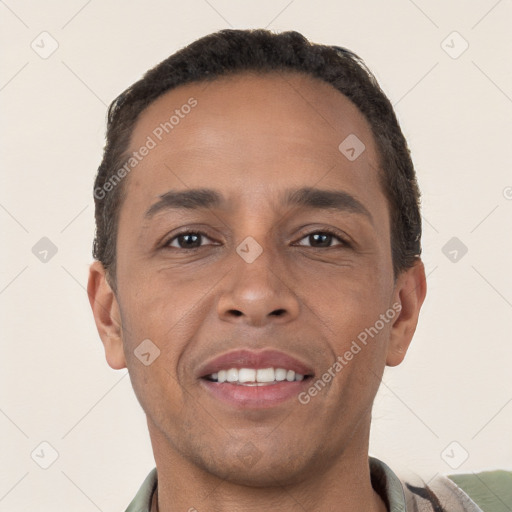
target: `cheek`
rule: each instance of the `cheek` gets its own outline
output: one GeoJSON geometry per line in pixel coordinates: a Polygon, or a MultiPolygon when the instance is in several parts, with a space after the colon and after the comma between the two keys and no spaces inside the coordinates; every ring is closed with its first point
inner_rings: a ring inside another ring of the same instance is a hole
{"type": "Polygon", "coordinates": [[[392,280],[382,280],[380,270],[376,268],[345,276],[345,280],[340,278],[338,286],[322,290],[322,307],[319,312],[327,334],[332,355],[331,366],[325,369],[337,376],[332,379],[332,385],[339,391],[331,395],[333,401],[351,402],[361,398],[362,405],[370,403],[378,387],[385,363],[387,347],[392,321],[396,314],[390,303],[392,288],[392,280]]]}
{"type": "Polygon", "coordinates": [[[309,274],[305,268],[301,278],[297,276],[305,303],[315,308],[315,312],[330,329],[331,333],[335,338],[339,335],[344,344],[349,337],[354,338],[366,328],[372,326],[387,309],[392,290],[392,283],[390,279],[383,279],[383,271],[379,268],[380,264],[377,260],[374,266],[354,266],[353,268],[339,269],[317,276],[309,274]]]}
{"type": "Polygon", "coordinates": [[[184,407],[187,398],[184,393],[177,369],[181,357],[193,332],[193,328],[187,319],[189,309],[185,300],[180,300],[181,295],[172,293],[172,288],[166,289],[156,288],[148,281],[138,287],[134,281],[133,293],[126,293],[127,299],[123,301],[121,311],[124,352],[130,377],[135,394],[144,411],[158,424],[164,425],[184,407]]]}
{"type": "Polygon", "coordinates": [[[200,296],[189,286],[182,288],[172,283],[153,282],[148,279],[134,292],[128,294],[128,298],[123,301],[123,326],[126,327],[125,334],[125,342],[132,346],[145,339],[149,339],[156,344],[164,355],[173,355],[169,352],[180,352],[180,340],[186,339],[190,333],[197,315],[197,310],[200,305],[200,296]]]}
{"type": "MultiPolygon", "coordinates": [[[[194,347],[194,342],[208,313],[214,306],[209,295],[205,291],[213,288],[215,284],[211,271],[208,278],[203,279],[198,276],[186,276],[177,271],[158,272],[141,270],[124,286],[122,306],[123,341],[125,349],[125,355],[129,369],[137,372],[136,377],[143,379],[160,379],[162,383],[170,381],[185,385],[183,372],[179,372],[181,362],[194,347]],[[163,371],[147,376],[135,354],[142,352],[138,348],[143,340],[150,340],[157,348],[152,349],[159,355],[152,366],[163,371]]],[[[169,388],[170,393],[176,393],[169,388]]],[[[154,382],[156,388],[158,383],[154,382]]]]}

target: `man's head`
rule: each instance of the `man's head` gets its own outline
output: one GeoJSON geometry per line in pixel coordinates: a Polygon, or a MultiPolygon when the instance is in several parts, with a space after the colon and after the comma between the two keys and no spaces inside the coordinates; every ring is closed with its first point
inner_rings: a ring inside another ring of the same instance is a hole
{"type": "Polygon", "coordinates": [[[350,52],[311,44],[296,32],[274,35],[264,31],[225,31],[199,40],[153,69],[114,102],[109,115],[108,142],[95,185],[97,234],[88,292],[110,367],[128,367],[134,390],[147,416],[157,465],[178,464],[244,485],[263,486],[284,485],[321,475],[339,463],[341,455],[354,460],[367,453],[371,408],[384,367],[401,363],[413,334],[426,290],[423,266],[419,257],[420,221],[416,181],[408,150],[390,104],[367,71],[350,52]],[[222,371],[245,368],[244,377],[257,381],[254,370],[268,368],[287,370],[287,379],[265,385],[219,382],[222,371]]]}

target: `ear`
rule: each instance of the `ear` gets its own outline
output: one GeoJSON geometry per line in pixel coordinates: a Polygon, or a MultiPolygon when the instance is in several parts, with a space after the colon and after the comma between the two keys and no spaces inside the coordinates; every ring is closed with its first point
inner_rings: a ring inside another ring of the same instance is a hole
{"type": "Polygon", "coordinates": [[[104,346],[106,358],[110,367],[114,369],[119,369],[126,368],[126,362],[124,356],[121,323],[118,303],[114,293],[106,278],[106,272],[101,262],[96,261],[90,265],[89,272],[88,286],[87,288],[89,300],[93,313],[97,329],[104,346]]]}
{"type": "Polygon", "coordinates": [[[420,310],[425,298],[427,289],[424,265],[419,257],[414,265],[410,268],[402,272],[397,278],[394,294],[394,305],[400,305],[399,313],[396,319],[393,323],[391,330],[386,362],[387,366],[395,366],[401,363],[405,357],[408,348],[415,332],[418,320],[420,310]]]}

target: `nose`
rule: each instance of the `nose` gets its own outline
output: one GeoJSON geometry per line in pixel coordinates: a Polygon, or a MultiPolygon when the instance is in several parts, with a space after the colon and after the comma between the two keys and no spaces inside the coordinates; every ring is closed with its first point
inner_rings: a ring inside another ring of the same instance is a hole
{"type": "Polygon", "coordinates": [[[270,255],[268,251],[264,251],[255,261],[248,263],[237,255],[234,256],[234,266],[224,282],[225,286],[218,301],[218,314],[221,320],[236,323],[243,323],[248,325],[262,327],[270,323],[287,323],[297,318],[300,308],[299,299],[290,278],[283,265],[277,265],[274,257],[270,262],[270,255]]]}

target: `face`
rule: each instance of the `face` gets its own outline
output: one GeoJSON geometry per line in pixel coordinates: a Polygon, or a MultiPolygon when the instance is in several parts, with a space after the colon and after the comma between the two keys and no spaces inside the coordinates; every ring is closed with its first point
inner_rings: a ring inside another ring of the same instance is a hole
{"type": "Polygon", "coordinates": [[[126,194],[120,212],[117,245],[117,293],[114,297],[98,261],[91,268],[89,289],[98,326],[111,367],[128,367],[135,392],[146,414],[156,457],[170,453],[209,473],[250,485],[287,484],[334,465],[342,452],[350,457],[367,451],[371,407],[384,367],[400,363],[412,335],[425,290],[422,262],[393,280],[389,208],[378,179],[378,156],[369,125],[354,105],[328,84],[296,73],[260,75],[247,74],[179,87],[160,98],[144,111],[135,127],[129,152],[138,151],[141,157],[125,179],[126,194]]]}

